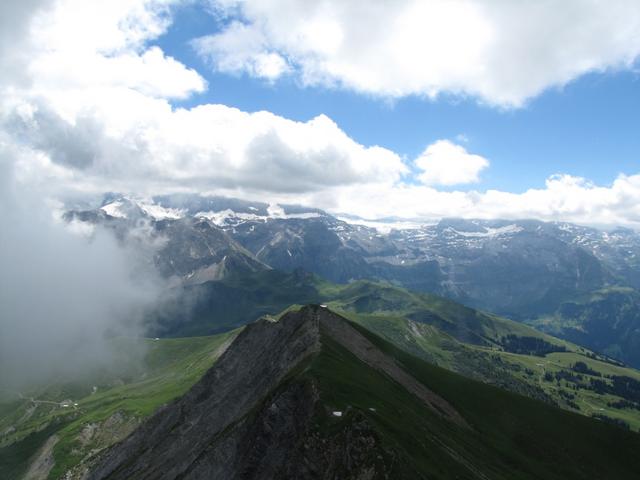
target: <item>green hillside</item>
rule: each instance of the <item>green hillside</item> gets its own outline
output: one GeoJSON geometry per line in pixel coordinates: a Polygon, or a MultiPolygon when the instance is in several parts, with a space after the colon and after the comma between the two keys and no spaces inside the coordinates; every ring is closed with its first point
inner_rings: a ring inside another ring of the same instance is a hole
{"type": "Polygon", "coordinates": [[[210,282],[196,287],[201,303],[193,309],[189,318],[173,321],[167,328],[172,336],[206,334],[242,325],[264,314],[274,315],[294,304],[323,303],[409,352],[435,364],[481,381],[589,416],[597,416],[635,430],[640,429],[640,386],[640,374],[634,369],[626,368],[605,356],[596,354],[577,345],[541,332],[521,323],[476,310],[435,295],[415,293],[391,284],[368,281],[359,281],[344,285],[332,284],[314,275],[298,271],[289,275],[275,270],[234,277],[221,282],[210,282]],[[619,388],[620,383],[631,384],[627,387],[619,388]]]}
{"type": "MultiPolygon", "coordinates": [[[[429,359],[452,370],[481,366],[487,370],[484,382],[509,374],[512,382],[536,386],[552,401],[565,399],[560,392],[569,389],[584,406],[579,412],[588,415],[600,413],[599,406],[619,397],[583,389],[571,390],[569,380],[547,382],[542,373],[571,372],[577,358],[593,371],[580,376],[609,381],[604,375],[639,375],[634,371],[586,357],[580,350],[509,321],[475,312],[473,319],[466,318],[468,328],[478,334],[475,344],[466,344],[431,324],[408,319],[418,311],[440,317],[433,322],[459,322],[458,315],[469,315],[468,308],[429,297],[365,282],[334,291],[334,303],[369,339],[394,358],[413,376],[453,404],[473,426],[473,431],[462,431],[441,419],[388,377],[367,368],[342,346],[325,337],[322,352],[305,368],[302,378],[314,378],[322,386],[321,395],[328,411],[318,417],[318,429],[330,436],[356,417],[372,422],[392,454],[391,460],[402,478],[511,478],[515,470],[521,478],[589,478],[585,472],[600,472],[605,465],[620,478],[631,478],[629,463],[617,458],[616,471],[607,459],[637,447],[638,436],[612,426],[466,378],[417,358],[429,359]],[[542,357],[501,351],[500,338],[515,333],[540,337],[568,350],[554,353],[542,357]],[[563,462],[565,469],[551,475],[553,462],[563,462]],[[583,471],[567,458],[578,458],[586,462],[583,471]],[[346,413],[338,419],[327,413],[334,409],[346,413]],[[389,312],[383,309],[393,304],[397,311],[389,312]],[[526,372],[527,367],[536,373],[531,379],[526,372]],[[610,444],[618,447],[610,457],[610,444]],[[393,303],[402,299],[404,309],[393,303]],[[355,312],[356,307],[368,313],[355,312]]],[[[36,392],[22,392],[23,399],[4,392],[0,421],[4,434],[0,451],[0,478],[19,478],[36,453],[54,433],[58,439],[51,451],[56,463],[48,478],[54,479],[95,452],[124,437],[159,406],[184,393],[208,369],[236,332],[209,337],[140,340],[145,348],[141,361],[130,339],[116,339],[113,347],[124,356],[116,371],[102,372],[79,383],[53,385],[36,392]],[[38,403],[72,401],[77,407],[38,403]]],[[[623,419],[637,429],[638,421],[633,409],[606,410],[607,416],[623,419]]]]}
{"type": "Polygon", "coordinates": [[[90,453],[101,449],[122,438],[160,406],[181,395],[193,385],[212,364],[237,333],[235,331],[211,337],[136,340],[123,338],[113,340],[112,347],[120,362],[108,370],[98,371],[80,381],[68,382],[52,382],[48,387],[23,392],[3,391],[0,400],[0,430],[2,434],[0,446],[0,478],[20,478],[27,468],[29,461],[51,435],[55,434],[58,439],[52,450],[55,465],[48,478],[55,479],[90,453]]]}
{"type": "Polygon", "coordinates": [[[640,291],[631,288],[612,287],[596,291],[572,301],[564,302],[554,313],[532,320],[530,324],[544,331],[623,361],[637,368],[640,367],[640,291]]]}
{"type": "MultiPolygon", "coordinates": [[[[286,274],[269,271],[199,286],[206,292],[218,292],[194,310],[193,317],[170,324],[170,335],[213,332],[236,327],[264,314],[274,314],[295,308],[292,303],[322,303],[413,356],[453,372],[578,413],[634,430],[640,430],[640,372],[568,342],[540,332],[528,326],[469,308],[434,295],[413,293],[390,284],[362,281],[344,285],[331,284],[305,273],[286,274]]],[[[222,346],[233,336],[232,332],[213,336],[149,339],[145,340],[115,339],[112,345],[119,361],[107,371],[95,371],[87,378],[73,382],[55,381],[45,388],[27,392],[0,391],[0,478],[14,478],[27,467],[28,461],[54,433],[58,436],[51,452],[56,463],[49,478],[54,478],[87,456],[123,437],[158,407],[186,391],[214,361],[222,346]]]]}
{"type": "Polygon", "coordinates": [[[411,293],[393,286],[365,282],[355,283],[334,292],[334,300],[327,303],[331,308],[410,353],[437,365],[473,378],[588,416],[594,416],[633,430],[640,430],[640,372],[568,342],[547,335],[520,323],[474,310],[436,296],[411,293]]]}
{"type": "Polygon", "coordinates": [[[392,357],[407,371],[428,388],[448,401],[469,424],[469,428],[455,425],[428,408],[414,396],[388,377],[368,367],[341,345],[329,338],[322,338],[323,349],[303,374],[321,385],[321,397],[327,405],[327,412],[318,414],[318,428],[326,435],[337,434],[362,417],[374,425],[377,433],[390,452],[390,458],[384,460],[394,465],[393,478],[571,479],[613,478],[622,479],[638,478],[640,467],[633,457],[640,446],[640,436],[563,410],[468,379],[427,363],[402,351],[364,329],[360,329],[376,346],[392,357]],[[336,418],[330,415],[331,410],[345,411],[343,416],[336,418]]]}

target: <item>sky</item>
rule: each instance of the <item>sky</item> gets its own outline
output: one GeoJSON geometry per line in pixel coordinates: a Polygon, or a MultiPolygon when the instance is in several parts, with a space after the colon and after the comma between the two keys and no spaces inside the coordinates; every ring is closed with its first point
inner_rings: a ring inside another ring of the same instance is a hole
{"type": "Polygon", "coordinates": [[[0,145],[17,189],[40,192],[44,200],[115,191],[145,196],[180,190],[276,202],[298,203],[370,219],[394,217],[429,221],[446,216],[477,218],[539,218],[607,227],[640,227],[640,4],[635,0],[521,0],[398,0],[394,1],[216,0],[6,0],[0,7],[0,145]]]}

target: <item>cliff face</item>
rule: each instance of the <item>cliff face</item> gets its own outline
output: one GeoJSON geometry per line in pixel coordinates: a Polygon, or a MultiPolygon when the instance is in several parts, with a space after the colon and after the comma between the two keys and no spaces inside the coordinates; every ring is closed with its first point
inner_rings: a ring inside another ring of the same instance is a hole
{"type": "Polygon", "coordinates": [[[313,357],[322,348],[321,331],[347,328],[346,333],[356,337],[361,336],[342,319],[322,307],[312,306],[285,315],[278,323],[262,319],[248,326],[216,364],[184,397],[159,411],[124,441],[110,450],[88,477],[93,480],[104,479],[171,479],[334,478],[339,471],[341,478],[381,478],[388,474],[393,464],[392,453],[383,450],[375,432],[364,417],[356,417],[347,427],[332,433],[329,439],[315,427],[314,416],[321,407],[316,383],[307,379],[303,381],[295,378],[295,372],[304,368],[305,360],[313,357]]]}

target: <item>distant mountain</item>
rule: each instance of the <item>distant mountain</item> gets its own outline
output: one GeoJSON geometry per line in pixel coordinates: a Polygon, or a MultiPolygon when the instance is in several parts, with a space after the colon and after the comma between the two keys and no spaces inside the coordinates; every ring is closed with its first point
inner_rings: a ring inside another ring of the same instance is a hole
{"type": "MultiPolygon", "coordinates": [[[[227,198],[192,195],[160,196],[144,200],[109,193],[97,209],[68,212],[65,218],[103,225],[116,230],[122,239],[143,244],[143,251],[162,273],[179,284],[195,285],[229,276],[273,269],[290,272],[300,269],[314,273],[332,282],[343,283],[361,279],[384,280],[417,291],[438,294],[470,306],[521,320],[547,318],[568,302],[575,302],[597,291],[613,287],[640,288],[640,235],[626,228],[608,232],[560,222],[444,219],[436,224],[380,231],[373,227],[339,219],[318,209],[289,205],[278,205],[227,198]]],[[[617,358],[630,358],[629,352],[621,352],[617,358]]],[[[594,349],[597,343],[580,340],[594,349]]]]}
{"type": "Polygon", "coordinates": [[[560,305],[558,309],[550,315],[543,316],[528,323],[540,329],[561,338],[583,345],[591,349],[619,359],[636,368],[640,368],[640,291],[629,288],[609,288],[596,291],[573,301],[568,301],[560,305]]]}
{"type": "Polygon", "coordinates": [[[106,196],[101,207],[92,210],[78,211],[73,210],[66,212],[65,219],[71,223],[79,221],[111,229],[115,232],[118,238],[137,249],[139,254],[155,265],[160,273],[176,284],[195,284],[212,280],[219,280],[232,273],[244,273],[270,269],[218,226],[204,217],[184,215],[184,211],[177,208],[165,208],[158,204],[134,200],[127,197],[111,194],[106,196]]]}
{"type": "Polygon", "coordinates": [[[422,250],[427,256],[432,255],[453,280],[453,285],[473,302],[485,303],[491,310],[521,316],[530,312],[540,312],[557,304],[559,298],[591,290],[598,285],[617,283],[638,287],[638,276],[640,272],[640,235],[633,231],[624,229],[608,232],[566,223],[525,220],[518,221],[496,220],[488,221],[476,220],[444,219],[436,225],[397,233],[393,238],[422,250]],[[468,275],[472,288],[466,289],[459,274],[468,275]],[[476,293],[472,292],[485,282],[493,286],[476,293]],[[505,283],[501,285],[492,277],[497,277],[505,283]],[[498,287],[494,295],[492,291],[494,284],[498,287]],[[490,271],[481,272],[489,266],[490,271]],[[488,299],[481,298],[488,293],[488,299]]]}
{"type": "Polygon", "coordinates": [[[640,446],[638,435],[475,382],[430,365],[404,353],[321,306],[310,306],[285,314],[279,321],[261,320],[245,328],[214,366],[186,395],[162,409],[98,459],[88,476],[89,480],[146,479],[198,479],[211,478],[240,479],[390,478],[401,479],[431,478],[534,479],[638,478],[640,468],[634,456],[640,446]]]}

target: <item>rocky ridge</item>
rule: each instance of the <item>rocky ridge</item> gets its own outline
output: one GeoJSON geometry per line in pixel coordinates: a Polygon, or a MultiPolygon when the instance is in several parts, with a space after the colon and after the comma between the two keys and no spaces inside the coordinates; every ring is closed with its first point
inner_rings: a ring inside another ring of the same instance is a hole
{"type": "Polygon", "coordinates": [[[343,478],[383,478],[392,472],[395,455],[382,446],[373,428],[364,417],[357,417],[345,430],[328,438],[318,433],[314,426],[313,418],[322,406],[316,384],[312,382],[290,381],[295,372],[304,367],[305,362],[321,350],[324,333],[341,344],[369,366],[387,375],[411,392],[435,413],[464,428],[469,428],[462,416],[445,400],[414,379],[342,318],[318,305],[285,314],[279,321],[262,319],[248,326],[219,360],[185,396],[159,411],[125,440],[109,450],[89,476],[90,480],[137,478],[141,480],[224,478],[334,478],[337,472],[343,472],[343,478]]]}

